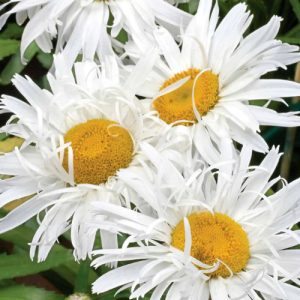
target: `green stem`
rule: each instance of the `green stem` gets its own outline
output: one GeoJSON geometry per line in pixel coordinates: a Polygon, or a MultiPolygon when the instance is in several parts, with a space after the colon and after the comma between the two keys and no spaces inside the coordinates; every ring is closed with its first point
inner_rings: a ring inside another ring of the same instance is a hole
{"type": "Polygon", "coordinates": [[[80,264],[79,272],[78,272],[76,281],[74,289],[74,293],[88,293],[89,287],[89,282],[88,284],[89,278],[90,264],[91,260],[87,258],[85,261],[81,261],[80,264]]]}

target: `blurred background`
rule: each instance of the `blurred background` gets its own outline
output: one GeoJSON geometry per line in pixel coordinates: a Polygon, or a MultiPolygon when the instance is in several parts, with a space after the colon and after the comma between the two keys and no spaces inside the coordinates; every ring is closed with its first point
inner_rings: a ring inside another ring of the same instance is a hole
{"type": "MultiPolygon", "coordinates": [[[[126,290],[115,296],[113,291],[100,296],[90,294],[91,285],[99,276],[108,270],[104,267],[94,270],[89,267],[90,261],[75,263],[72,254],[72,245],[68,234],[63,235],[45,262],[38,264],[30,260],[28,255],[30,242],[38,225],[36,219],[32,219],[25,224],[7,233],[0,235],[0,300],[55,300],[64,299],[75,292],[89,294],[92,299],[128,299],[130,293],[126,290]]],[[[28,64],[23,66],[20,59],[20,40],[24,27],[17,26],[14,14],[0,33],[0,95],[7,94],[22,99],[22,97],[14,87],[11,81],[15,73],[28,76],[42,88],[49,89],[46,75],[52,64],[52,54],[44,54],[33,42],[28,48],[25,54],[28,64]]],[[[300,45],[300,0],[218,0],[222,19],[232,7],[238,3],[245,2],[254,16],[254,19],[247,34],[266,24],[274,14],[283,17],[278,39],[291,44],[300,45]]],[[[274,176],[281,175],[289,181],[293,181],[300,176],[300,130],[294,129],[263,127],[262,134],[270,146],[279,145],[281,152],[285,152],[277,169],[274,176]]],[[[276,78],[300,81],[300,66],[292,65],[286,71],[281,69],[266,76],[266,78],[276,78]]],[[[14,147],[22,145],[22,140],[0,134],[0,152],[10,152],[14,147]]],[[[294,99],[285,99],[289,105],[289,108],[280,103],[272,103],[271,106],[280,112],[295,111],[300,110],[300,102],[298,97],[294,99]]],[[[199,0],[190,0],[189,3],[178,5],[182,9],[193,14],[197,11],[199,0]]],[[[20,199],[0,210],[0,218],[5,216],[9,211],[28,199],[20,199]]],[[[10,117],[7,113],[0,116],[0,126],[4,125],[10,117]]],[[[258,164],[262,159],[264,155],[254,154],[252,164],[258,164]]],[[[123,30],[118,38],[122,42],[126,42],[126,34],[123,30]]],[[[255,101],[253,105],[264,105],[267,101],[255,101]]],[[[0,14],[8,10],[12,7],[7,6],[0,14]]],[[[0,0],[0,5],[6,2],[6,0],[0,0]]],[[[98,241],[97,249],[102,246],[98,241]]],[[[143,298],[150,300],[150,296],[143,298]]],[[[88,298],[73,298],[77,299],[90,299],[88,298]]]]}

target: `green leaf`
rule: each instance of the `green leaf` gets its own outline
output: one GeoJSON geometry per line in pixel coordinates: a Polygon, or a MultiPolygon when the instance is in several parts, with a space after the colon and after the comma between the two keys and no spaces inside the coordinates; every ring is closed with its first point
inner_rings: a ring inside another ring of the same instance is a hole
{"type": "MultiPolygon", "coordinates": [[[[16,73],[21,74],[22,70],[27,66],[22,64],[20,51],[19,51],[13,55],[8,63],[2,71],[0,75],[0,84],[5,85],[10,84],[11,80],[16,73]]],[[[35,42],[34,42],[29,45],[29,46],[26,51],[24,56],[28,62],[35,56],[39,48],[35,42]]]]}
{"type": "Polygon", "coordinates": [[[23,249],[28,253],[30,248],[28,244],[32,240],[34,233],[33,231],[29,229],[24,226],[20,226],[7,232],[3,233],[0,235],[0,239],[10,242],[18,246],[23,249]]]}
{"type": "Polygon", "coordinates": [[[71,250],[64,249],[66,250],[55,252],[49,253],[48,257],[47,257],[46,261],[39,263],[31,261],[29,257],[28,253],[17,254],[11,255],[5,255],[7,254],[0,255],[0,279],[7,279],[24,276],[37,273],[51,269],[60,265],[67,263],[74,260],[71,250]]]}
{"type": "Polygon", "coordinates": [[[6,288],[10,286],[17,285],[17,283],[12,279],[6,279],[4,280],[0,280],[0,289],[2,288],[6,288]]]}
{"type": "Polygon", "coordinates": [[[182,3],[178,5],[178,8],[186,12],[189,12],[189,3],[182,3]]]}
{"type": "Polygon", "coordinates": [[[46,75],[44,75],[43,77],[42,75],[41,82],[41,86],[42,88],[47,90],[51,92],[51,87],[48,80],[46,75]]]}
{"type": "Polygon", "coordinates": [[[0,300],[64,300],[66,296],[56,294],[53,292],[47,291],[43,289],[39,289],[31,286],[25,286],[20,285],[16,286],[13,286],[1,289],[0,290],[0,300]]]}
{"type": "Polygon", "coordinates": [[[299,0],[289,0],[297,17],[300,22],[300,4],[299,0]]]}
{"type": "Polygon", "coordinates": [[[4,140],[5,139],[9,136],[7,133],[0,133],[0,141],[4,140]]]}
{"type": "MultiPolygon", "coordinates": [[[[251,11],[255,8],[256,8],[256,11],[262,13],[262,16],[267,17],[268,13],[268,9],[264,1],[262,0],[249,0],[245,3],[248,3],[250,7],[251,11]]],[[[254,15],[256,15],[255,13],[254,15]]]]}
{"type": "MultiPolygon", "coordinates": [[[[35,232],[36,231],[24,225],[22,225],[0,235],[0,239],[10,242],[16,245],[27,252],[27,256],[29,251],[29,247],[28,243],[32,241],[35,232]]],[[[69,262],[65,265],[61,265],[52,269],[68,282],[73,285],[75,285],[77,275],[79,271],[80,265],[73,260],[69,262]]],[[[89,285],[99,278],[98,274],[94,270],[90,268],[89,273],[89,285]]],[[[65,248],[59,244],[55,244],[52,249],[50,253],[54,252],[64,250],[65,248]]],[[[0,208],[0,217],[3,218],[8,212],[0,208]]]]}
{"type": "Polygon", "coordinates": [[[281,4],[283,0],[274,0],[272,4],[271,15],[277,15],[281,12],[280,11],[281,4]]]}
{"type": "Polygon", "coordinates": [[[220,9],[220,13],[223,15],[226,15],[234,4],[235,3],[229,3],[228,1],[224,0],[220,0],[218,3],[220,9]]]}
{"type": "Polygon", "coordinates": [[[284,37],[296,37],[300,36],[300,24],[297,25],[289,31],[288,30],[288,34],[287,32],[284,37]]]}
{"type": "Polygon", "coordinates": [[[269,189],[266,193],[265,195],[268,197],[273,195],[274,193],[275,192],[271,189],[269,189]]]}
{"type": "Polygon", "coordinates": [[[190,0],[189,5],[189,11],[191,14],[195,14],[198,8],[199,4],[199,1],[201,0],[190,0]]]}
{"type": "Polygon", "coordinates": [[[278,135],[283,128],[284,127],[273,127],[273,128],[266,132],[263,136],[263,138],[267,141],[274,137],[274,136],[278,135]]]}
{"type": "Polygon", "coordinates": [[[51,68],[53,61],[53,55],[50,53],[45,53],[40,51],[38,55],[37,54],[37,58],[44,68],[48,70],[51,68]]]}
{"type": "Polygon", "coordinates": [[[9,23],[6,28],[0,35],[0,39],[13,39],[20,38],[23,32],[23,28],[18,25],[15,23],[9,23]]]}
{"type": "Polygon", "coordinates": [[[12,39],[1,39],[0,42],[0,60],[1,60],[6,57],[16,53],[18,50],[20,45],[20,41],[12,39]]]}
{"type": "Polygon", "coordinates": [[[116,38],[116,40],[117,40],[123,44],[125,44],[128,40],[128,36],[127,32],[123,29],[122,29],[116,38]]]}
{"type": "Polygon", "coordinates": [[[285,43],[296,44],[300,44],[300,37],[277,37],[277,39],[278,39],[285,43]]]}

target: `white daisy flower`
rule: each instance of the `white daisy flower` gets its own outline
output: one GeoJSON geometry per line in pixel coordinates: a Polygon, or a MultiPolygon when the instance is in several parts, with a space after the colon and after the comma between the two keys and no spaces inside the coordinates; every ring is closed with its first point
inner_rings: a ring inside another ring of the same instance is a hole
{"type": "Polygon", "coordinates": [[[153,209],[151,214],[145,214],[112,205],[107,203],[103,206],[96,202],[92,203],[96,212],[110,215],[115,221],[93,222],[89,226],[120,234],[124,233],[130,235],[121,249],[101,250],[93,252],[102,256],[94,260],[93,265],[97,267],[105,263],[121,261],[127,264],[103,275],[93,284],[93,293],[101,293],[121,286],[119,291],[130,287],[132,292],[130,299],[142,297],[152,289],[151,300],[166,299],[198,300],[255,299],[274,299],[295,300],[300,299],[300,289],[290,283],[299,285],[300,267],[300,250],[290,248],[300,243],[300,230],[292,231],[292,226],[300,220],[300,179],[288,185],[283,181],[283,188],[268,198],[265,193],[282,178],[269,179],[277,165],[280,155],[278,149],[272,148],[259,167],[248,167],[252,151],[249,146],[244,146],[238,160],[225,160],[209,168],[202,168],[199,162],[182,172],[178,172],[176,168],[149,145],[143,143],[141,146],[157,169],[156,174],[147,180],[136,175],[134,180],[128,180],[128,170],[121,170],[117,175],[140,195],[142,201],[153,209]]]}
{"type": "MultiPolygon", "coordinates": [[[[131,169],[143,162],[143,155],[138,154],[140,141],[147,141],[156,146],[161,136],[160,127],[153,119],[151,114],[143,115],[134,103],[135,99],[135,91],[142,82],[143,73],[138,66],[126,80],[120,78],[116,61],[111,57],[106,57],[106,64],[102,64],[102,73],[94,62],[75,63],[76,83],[71,71],[67,67],[62,56],[55,57],[56,79],[49,73],[48,78],[52,91],[41,90],[30,78],[16,75],[13,82],[20,93],[25,97],[29,104],[13,97],[2,95],[1,113],[13,113],[11,120],[18,118],[18,123],[10,123],[2,128],[1,131],[26,139],[22,147],[0,157],[0,174],[12,175],[10,179],[0,180],[0,207],[10,202],[25,196],[34,195],[34,197],[11,212],[4,218],[0,220],[0,233],[13,229],[46,209],[46,214],[32,241],[30,255],[34,257],[37,246],[39,246],[38,261],[44,260],[58,237],[70,228],[72,241],[75,250],[74,254],[77,259],[84,259],[93,247],[96,231],[87,237],[84,223],[91,215],[88,209],[89,201],[94,200],[121,205],[120,194],[114,188],[118,181],[114,176],[117,170],[124,168],[131,169]]],[[[101,232],[103,247],[117,247],[117,236],[101,232]]]]}
{"type": "MultiPolygon", "coordinates": [[[[300,95],[300,85],[294,82],[274,79],[270,80],[259,78],[263,75],[280,67],[286,69],[286,65],[292,64],[300,60],[300,54],[295,52],[300,48],[283,43],[275,39],[280,26],[281,18],[274,16],[268,24],[244,38],[243,35],[251,23],[253,17],[247,11],[247,6],[243,3],[236,5],[217,26],[219,8],[217,2],[212,10],[212,0],[201,0],[197,13],[193,18],[183,36],[182,47],[179,46],[168,31],[162,27],[154,31],[155,39],[161,50],[163,57],[158,59],[154,69],[145,83],[139,90],[139,94],[152,99],[150,110],[156,110],[162,119],[168,124],[184,125],[188,127],[197,148],[205,159],[210,164],[220,161],[220,151],[222,140],[234,140],[242,144],[251,143],[255,151],[264,152],[268,151],[268,146],[259,133],[261,125],[290,127],[300,125],[300,119],[295,112],[279,114],[267,107],[271,100],[284,102],[280,97],[291,97],[300,95]],[[269,102],[263,107],[249,105],[249,100],[259,100],[264,98],[269,102]]],[[[131,41],[125,48],[127,53],[135,60],[140,53],[131,41]]]]}
{"type": "Polygon", "coordinates": [[[113,54],[110,37],[107,32],[108,22],[110,11],[114,17],[114,21],[111,32],[112,37],[116,37],[123,27],[129,34],[133,33],[138,36],[144,30],[154,30],[156,21],[178,27],[182,24],[185,29],[192,17],[191,15],[172,6],[163,0],[123,0],[119,1],[111,0],[65,0],[61,1],[55,0],[40,0],[36,1],[28,0],[12,0],[0,6],[0,10],[11,3],[18,2],[16,6],[0,17],[0,30],[10,15],[16,13],[17,23],[21,25],[28,17],[29,21],[25,28],[22,38],[21,45],[22,59],[25,63],[24,52],[31,42],[35,40],[41,49],[45,52],[50,52],[53,46],[51,40],[57,36],[57,53],[64,49],[65,56],[69,67],[71,67],[79,53],[83,53],[83,59],[94,59],[95,52],[100,57],[113,54]]]}

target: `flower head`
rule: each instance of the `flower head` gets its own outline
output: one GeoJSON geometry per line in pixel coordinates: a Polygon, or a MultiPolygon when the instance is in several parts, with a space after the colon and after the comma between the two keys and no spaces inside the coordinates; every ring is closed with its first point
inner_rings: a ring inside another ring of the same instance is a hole
{"type": "MultiPolygon", "coordinates": [[[[161,50],[161,57],[158,57],[155,65],[148,79],[139,91],[140,95],[151,98],[152,104],[149,109],[157,112],[162,120],[170,126],[185,125],[198,150],[206,161],[211,164],[218,162],[221,158],[220,154],[223,142],[233,140],[241,144],[250,143],[254,150],[263,153],[268,151],[268,146],[259,133],[261,125],[282,126],[291,127],[300,125],[300,118],[296,115],[297,111],[282,115],[267,107],[271,101],[285,102],[280,97],[291,97],[300,95],[300,85],[286,80],[260,79],[263,75],[299,61],[300,57],[297,46],[292,46],[275,39],[280,27],[281,17],[274,16],[267,25],[244,37],[246,30],[250,25],[253,17],[247,10],[247,6],[243,3],[235,5],[217,27],[219,10],[217,1],[213,8],[211,0],[201,0],[198,10],[182,36],[180,47],[166,28],[161,27],[154,31],[155,40],[161,50]],[[264,107],[249,104],[249,100],[262,100],[267,100],[264,107]]],[[[128,54],[134,56],[141,54],[134,46],[132,42],[125,47],[128,54]]]]}
{"type": "MultiPolygon", "coordinates": [[[[72,241],[75,250],[74,254],[77,259],[84,259],[93,247],[96,231],[88,234],[84,222],[90,218],[89,203],[93,200],[113,203],[117,205],[124,204],[119,191],[115,188],[118,184],[115,174],[122,168],[134,169],[145,161],[140,151],[139,142],[147,141],[157,148],[162,134],[160,125],[152,120],[151,115],[144,115],[136,105],[135,90],[143,80],[138,68],[126,79],[120,76],[116,61],[111,57],[106,57],[101,69],[93,62],[79,63],[75,65],[75,77],[67,67],[62,55],[55,56],[56,76],[47,75],[53,93],[40,89],[31,79],[16,75],[13,83],[29,104],[10,96],[2,95],[2,113],[8,112],[14,114],[8,123],[1,131],[25,139],[22,147],[0,157],[0,173],[13,176],[0,182],[0,205],[2,206],[16,199],[31,195],[35,196],[12,211],[4,218],[0,220],[0,232],[5,232],[25,222],[49,207],[34,237],[31,246],[31,258],[39,245],[39,260],[44,260],[52,246],[60,235],[70,229],[72,241]],[[18,117],[16,124],[9,122],[18,117]],[[135,80],[139,75],[139,81],[135,80]]],[[[117,247],[117,236],[101,233],[103,247],[117,247]]],[[[160,148],[160,152],[169,151],[165,148],[160,148]]],[[[107,218],[101,215],[100,219],[107,218]]]]}
{"type": "Polygon", "coordinates": [[[24,52],[31,42],[35,40],[39,47],[45,52],[51,52],[52,46],[52,39],[57,37],[56,52],[57,53],[63,50],[68,66],[72,67],[78,54],[82,53],[84,60],[90,59],[93,60],[96,53],[101,60],[104,55],[114,55],[113,46],[118,48],[118,42],[111,39],[107,32],[108,23],[110,12],[114,18],[114,22],[111,28],[111,37],[117,37],[123,27],[129,33],[138,37],[145,42],[143,30],[153,30],[155,27],[155,21],[159,22],[163,22],[167,25],[177,28],[182,24],[185,28],[191,19],[191,15],[182,11],[171,5],[163,0],[142,0],[138,1],[132,0],[111,1],[99,0],[66,0],[62,1],[52,0],[40,0],[34,3],[29,0],[13,0],[0,6],[0,11],[9,4],[18,2],[16,6],[0,17],[0,30],[10,15],[16,13],[18,25],[24,23],[28,15],[31,18],[26,26],[22,37],[21,46],[22,61],[25,63],[24,52]]]}
{"type": "Polygon", "coordinates": [[[264,298],[293,299],[300,290],[286,281],[290,281],[298,284],[299,270],[299,250],[290,248],[299,244],[299,231],[291,231],[291,227],[300,220],[299,198],[300,182],[297,180],[288,185],[282,180],[283,188],[272,196],[267,197],[266,192],[282,178],[270,179],[280,157],[277,149],[273,148],[259,166],[249,167],[252,152],[250,146],[244,146],[239,157],[234,160],[223,160],[216,165],[208,167],[201,163],[198,156],[194,158],[193,163],[180,171],[158,153],[150,145],[142,144],[144,150],[156,167],[156,172],[147,179],[136,176],[134,183],[127,180],[127,170],[121,170],[117,175],[137,192],[135,202],[151,208],[147,214],[122,208],[116,208],[110,204],[100,207],[99,203],[92,203],[95,212],[108,214],[113,218],[113,222],[95,222],[89,225],[116,232],[130,235],[121,249],[99,250],[93,254],[103,254],[92,262],[95,267],[113,261],[123,261],[129,263],[100,277],[94,284],[93,289],[94,293],[101,293],[118,286],[131,288],[131,299],[142,297],[154,288],[152,297],[160,300],[165,292],[168,299],[210,299],[215,300],[252,298],[257,299],[261,294],[264,298]]]}

